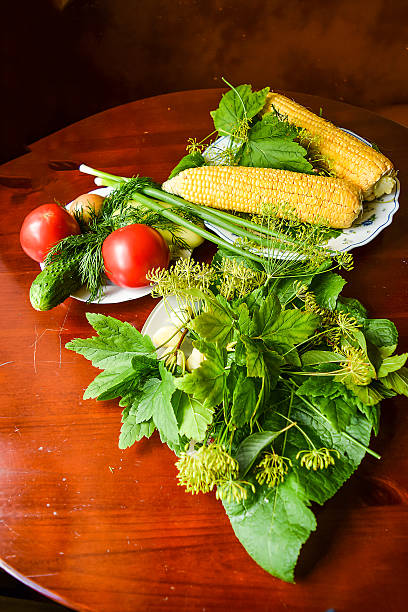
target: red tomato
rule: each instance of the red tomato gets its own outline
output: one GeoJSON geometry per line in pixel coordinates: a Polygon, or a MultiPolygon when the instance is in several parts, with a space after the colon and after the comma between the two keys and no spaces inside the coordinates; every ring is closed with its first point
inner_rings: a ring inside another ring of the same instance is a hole
{"type": "Polygon", "coordinates": [[[50,203],[38,207],[29,213],[25,218],[20,231],[20,244],[27,255],[36,261],[42,262],[51,248],[61,240],[69,235],[80,234],[80,227],[74,218],[62,207],[54,203],[50,203]]]}
{"type": "Polygon", "coordinates": [[[163,237],[154,229],[143,224],[132,224],[114,231],[105,240],[102,247],[102,253],[106,275],[114,284],[124,287],[138,287],[147,285],[146,273],[153,268],[167,268],[169,261],[169,249],[163,237]]]}

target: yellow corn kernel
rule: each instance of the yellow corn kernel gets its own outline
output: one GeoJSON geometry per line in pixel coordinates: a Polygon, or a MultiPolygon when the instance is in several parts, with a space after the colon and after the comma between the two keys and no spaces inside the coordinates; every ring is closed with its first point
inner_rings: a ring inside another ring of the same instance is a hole
{"type": "Polygon", "coordinates": [[[395,183],[395,172],[392,162],[385,156],[363,142],[292,100],[278,93],[272,92],[267,95],[267,101],[262,113],[268,112],[274,109],[279,113],[287,116],[289,122],[307,131],[302,140],[302,144],[309,147],[312,152],[321,156],[326,160],[329,167],[338,177],[345,179],[357,185],[363,191],[363,199],[371,200],[385,193],[391,193],[395,183]]]}
{"type": "Polygon", "coordinates": [[[283,217],[290,208],[300,220],[310,222],[323,222],[334,228],[349,228],[362,209],[362,192],[356,185],[337,178],[305,174],[277,169],[234,166],[204,166],[185,170],[163,184],[163,190],[180,196],[194,203],[216,208],[251,213],[261,213],[263,204],[272,204],[283,217]]]}

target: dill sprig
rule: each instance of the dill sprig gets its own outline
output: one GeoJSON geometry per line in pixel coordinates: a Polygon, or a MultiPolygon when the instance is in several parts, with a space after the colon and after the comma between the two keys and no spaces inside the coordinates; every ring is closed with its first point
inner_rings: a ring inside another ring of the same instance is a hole
{"type": "MultiPolygon", "coordinates": [[[[102,246],[105,239],[114,231],[131,224],[143,224],[155,228],[169,231],[174,245],[182,249],[187,248],[186,242],[179,234],[181,227],[160,213],[142,205],[133,202],[133,197],[141,188],[155,185],[149,178],[136,177],[120,183],[105,199],[100,215],[91,214],[88,225],[81,224],[83,233],[66,237],[51,249],[45,261],[45,266],[56,261],[67,262],[75,258],[78,262],[78,266],[81,282],[87,287],[89,294],[88,302],[100,299],[103,293],[103,286],[106,282],[102,253],[102,246]]],[[[187,210],[182,213],[185,219],[193,220],[193,214],[187,210]]]]}

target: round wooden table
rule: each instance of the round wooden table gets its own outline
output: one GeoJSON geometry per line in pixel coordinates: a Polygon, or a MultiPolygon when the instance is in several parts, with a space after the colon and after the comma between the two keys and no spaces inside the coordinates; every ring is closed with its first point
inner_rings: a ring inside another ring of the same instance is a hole
{"type": "MultiPolygon", "coordinates": [[[[121,411],[116,402],[82,401],[83,390],[97,373],[87,360],[63,348],[68,339],[93,333],[84,316],[87,311],[113,315],[140,328],[156,301],[149,297],[112,305],[85,304],[72,298],[49,312],[35,312],[28,301],[29,286],[39,270],[36,263],[27,257],[19,246],[19,229],[25,215],[36,206],[52,201],[66,202],[94,187],[92,180],[75,169],[81,162],[122,175],[142,174],[162,182],[183,154],[188,137],[202,138],[212,130],[209,110],[217,107],[221,90],[201,90],[165,95],[120,106],[84,120],[34,143],[26,155],[0,167],[2,228],[1,247],[0,470],[0,564],[20,580],[56,600],[78,610],[111,611],[158,610],[274,610],[322,611],[333,608],[337,611],[406,611],[408,550],[408,414],[406,398],[383,402],[381,434],[371,444],[382,456],[382,461],[367,457],[355,475],[325,507],[316,509],[319,527],[301,551],[295,586],[273,578],[252,561],[235,537],[220,503],[211,495],[190,496],[177,486],[173,454],[154,436],[122,452],[117,445],[121,411]]],[[[400,352],[408,349],[408,264],[407,241],[408,129],[362,109],[308,95],[293,95],[299,102],[339,124],[378,144],[397,166],[402,187],[399,209],[392,224],[371,243],[355,251],[355,270],[349,273],[345,294],[362,300],[372,316],[393,319],[400,331],[400,352]]]]}

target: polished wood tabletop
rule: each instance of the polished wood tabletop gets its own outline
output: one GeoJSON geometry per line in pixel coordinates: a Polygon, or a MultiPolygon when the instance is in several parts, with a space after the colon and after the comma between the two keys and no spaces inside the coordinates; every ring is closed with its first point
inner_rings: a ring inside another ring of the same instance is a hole
{"type": "MultiPolygon", "coordinates": [[[[141,174],[162,182],[184,152],[188,137],[202,138],[212,130],[209,111],[217,106],[222,90],[199,90],[165,95],[120,106],[81,121],[33,144],[25,155],[0,167],[1,228],[0,447],[0,565],[27,584],[75,610],[111,611],[160,610],[313,611],[405,611],[408,592],[408,408],[406,398],[383,401],[381,432],[371,445],[383,459],[366,458],[355,475],[324,508],[315,508],[319,526],[301,552],[294,585],[272,578],[249,557],[236,538],[221,505],[213,495],[190,496],[176,482],[175,456],[154,436],[122,451],[118,447],[121,411],[116,401],[99,402],[82,399],[83,390],[97,373],[87,360],[63,348],[68,340],[93,334],[84,313],[97,311],[129,322],[140,329],[156,301],[150,297],[109,305],[87,304],[71,298],[49,312],[35,312],[29,302],[29,287],[40,268],[19,247],[19,230],[24,216],[38,205],[56,200],[64,203],[95,187],[91,178],[74,169],[81,163],[123,175],[141,174]]],[[[393,319],[400,332],[400,352],[408,350],[408,145],[408,129],[362,109],[304,94],[292,94],[298,101],[335,122],[376,143],[399,170],[401,185],[400,207],[391,225],[370,243],[355,250],[355,269],[348,274],[344,295],[356,297],[366,305],[372,317],[393,319]]],[[[204,258],[212,247],[204,243],[197,254],[204,258]]]]}

